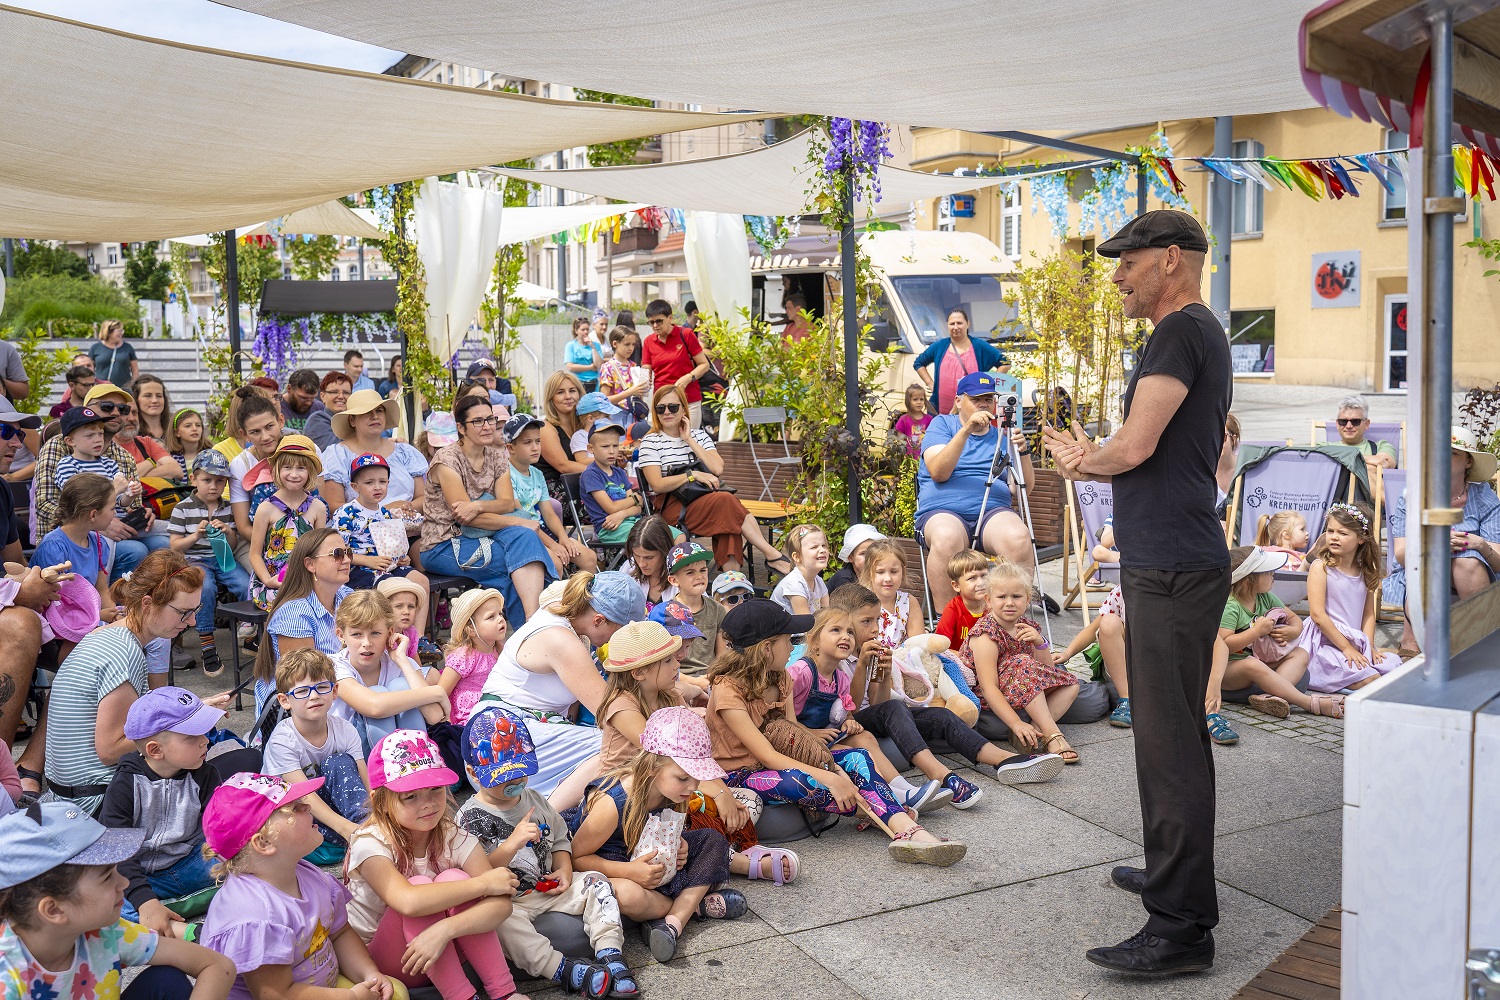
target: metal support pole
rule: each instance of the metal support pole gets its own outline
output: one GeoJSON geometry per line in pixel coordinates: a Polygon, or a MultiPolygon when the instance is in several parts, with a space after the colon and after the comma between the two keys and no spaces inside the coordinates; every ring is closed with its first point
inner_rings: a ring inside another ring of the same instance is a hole
{"type": "Polygon", "coordinates": [[[4,273],[7,278],[14,278],[14,244],[12,238],[4,238],[3,243],[4,265],[4,273]]]}
{"type": "Polygon", "coordinates": [[[358,270],[360,280],[366,280],[365,263],[365,248],[363,239],[360,239],[357,248],[358,270]]]}
{"type": "MultiPolygon", "coordinates": [[[[856,285],[857,260],[856,255],[854,177],[852,171],[846,173],[843,192],[845,220],[840,239],[841,259],[841,292],[843,305],[845,424],[851,443],[857,445],[862,436],[861,415],[858,384],[861,336],[858,319],[856,285]]],[[[847,470],[848,484],[848,507],[850,524],[862,521],[860,481],[857,469],[851,460],[847,470]]]]}
{"type": "Polygon", "coordinates": [[[1427,681],[1439,685],[1447,683],[1450,666],[1450,631],[1451,527],[1461,518],[1462,510],[1452,508],[1450,475],[1451,425],[1454,216],[1462,207],[1462,200],[1454,196],[1454,171],[1452,151],[1453,82],[1453,29],[1451,8],[1440,4],[1429,19],[1431,42],[1431,80],[1423,130],[1425,176],[1421,223],[1423,227],[1421,365],[1423,403],[1421,463],[1423,506],[1421,514],[1421,583],[1425,624],[1424,647],[1427,681]]]}
{"type": "MultiPolygon", "coordinates": [[[[557,298],[564,304],[567,300],[567,282],[568,244],[564,242],[555,243],[557,258],[557,298]]],[[[560,208],[565,205],[565,191],[559,187],[557,191],[557,204],[560,208]]],[[[564,154],[560,150],[556,155],[556,161],[557,169],[562,170],[565,165],[564,154]]]]}
{"type": "Polygon", "coordinates": [[[1135,170],[1136,176],[1136,216],[1144,215],[1147,210],[1147,198],[1148,186],[1144,168],[1138,163],[1135,170]]]}
{"type": "MultiPolygon", "coordinates": [[[[1233,224],[1233,184],[1217,174],[1211,174],[1211,210],[1210,229],[1213,235],[1212,262],[1213,267],[1210,277],[1210,307],[1228,331],[1230,323],[1231,297],[1231,281],[1230,258],[1233,224]]],[[[1233,117],[1221,116],[1214,119],[1214,156],[1227,158],[1233,156],[1233,117]]]]}
{"type": "Polygon", "coordinates": [[[232,229],[224,232],[225,246],[225,287],[228,330],[232,369],[237,379],[242,374],[241,341],[241,332],[239,322],[239,286],[236,232],[232,229]]]}

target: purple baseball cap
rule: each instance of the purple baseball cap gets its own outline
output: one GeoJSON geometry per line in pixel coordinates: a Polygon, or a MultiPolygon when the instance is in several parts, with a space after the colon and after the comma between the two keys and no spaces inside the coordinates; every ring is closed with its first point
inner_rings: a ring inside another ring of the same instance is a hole
{"type": "Polygon", "coordinates": [[[148,738],[159,733],[168,731],[193,736],[207,735],[226,715],[223,711],[206,705],[191,691],[176,686],[164,686],[150,691],[130,706],[124,728],[126,738],[133,740],[148,738]]]}
{"type": "Polygon", "coordinates": [[[648,619],[662,625],[668,633],[685,641],[706,637],[695,625],[692,612],[683,604],[674,600],[660,602],[649,612],[648,619]]]}

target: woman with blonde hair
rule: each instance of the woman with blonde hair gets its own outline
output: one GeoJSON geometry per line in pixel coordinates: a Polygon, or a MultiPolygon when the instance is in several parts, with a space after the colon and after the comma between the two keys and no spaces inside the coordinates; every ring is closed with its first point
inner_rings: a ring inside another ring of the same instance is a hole
{"type": "Polygon", "coordinates": [[[124,387],[139,375],[139,364],[134,347],[125,340],[123,323],[118,320],[107,320],[100,324],[97,341],[90,346],[88,353],[93,365],[97,379],[124,387]]]}
{"type": "Polygon", "coordinates": [[[567,496],[561,480],[562,475],[580,475],[592,461],[592,456],[584,452],[581,458],[570,450],[569,444],[571,437],[585,426],[585,418],[578,413],[578,404],[584,394],[583,384],[571,371],[559,370],[547,379],[541,397],[544,420],[541,457],[535,464],[542,472],[548,484],[550,496],[565,503],[567,496]]]}

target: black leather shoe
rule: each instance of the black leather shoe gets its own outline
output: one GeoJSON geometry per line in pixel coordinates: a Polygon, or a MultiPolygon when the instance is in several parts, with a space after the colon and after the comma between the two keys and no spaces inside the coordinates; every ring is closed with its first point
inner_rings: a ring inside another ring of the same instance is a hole
{"type": "Polygon", "coordinates": [[[1142,895],[1146,880],[1146,869],[1127,866],[1118,866],[1111,870],[1111,880],[1118,887],[1133,894],[1142,895]]]}
{"type": "Polygon", "coordinates": [[[1183,945],[1156,936],[1145,931],[1141,931],[1117,946],[1092,949],[1086,953],[1087,959],[1098,966],[1117,972],[1149,976],[1165,976],[1209,970],[1213,965],[1214,949],[1212,933],[1205,933],[1201,941],[1192,945],[1183,945]]]}

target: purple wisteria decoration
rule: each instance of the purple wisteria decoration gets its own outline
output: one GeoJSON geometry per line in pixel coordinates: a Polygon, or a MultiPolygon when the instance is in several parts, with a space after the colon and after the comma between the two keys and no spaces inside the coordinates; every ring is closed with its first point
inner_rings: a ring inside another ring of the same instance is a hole
{"type": "Polygon", "coordinates": [[[258,319],[251,353],[261,360],[266,374],[279,380],[299,366],[303,349],[311,350],[324,341],[343,346],[360,342],[393,341],[399,337],[394,312],[372,314],[313,314],[285,317],[275,313],[262,313],[258,319]]]}
{"type": "Polygon", "coordinates": [[[878,201],[880,197],[879,168],[883,161],[891,157],[888,128],[883,123],[834,117],[829,120],[829,146],[824,156],[823,169],[830,178],[835,178],[847,169],[852,171],[855,177],[856,200],[864,200],[867,188],[872,194],[871,201],[878,201]]]}

